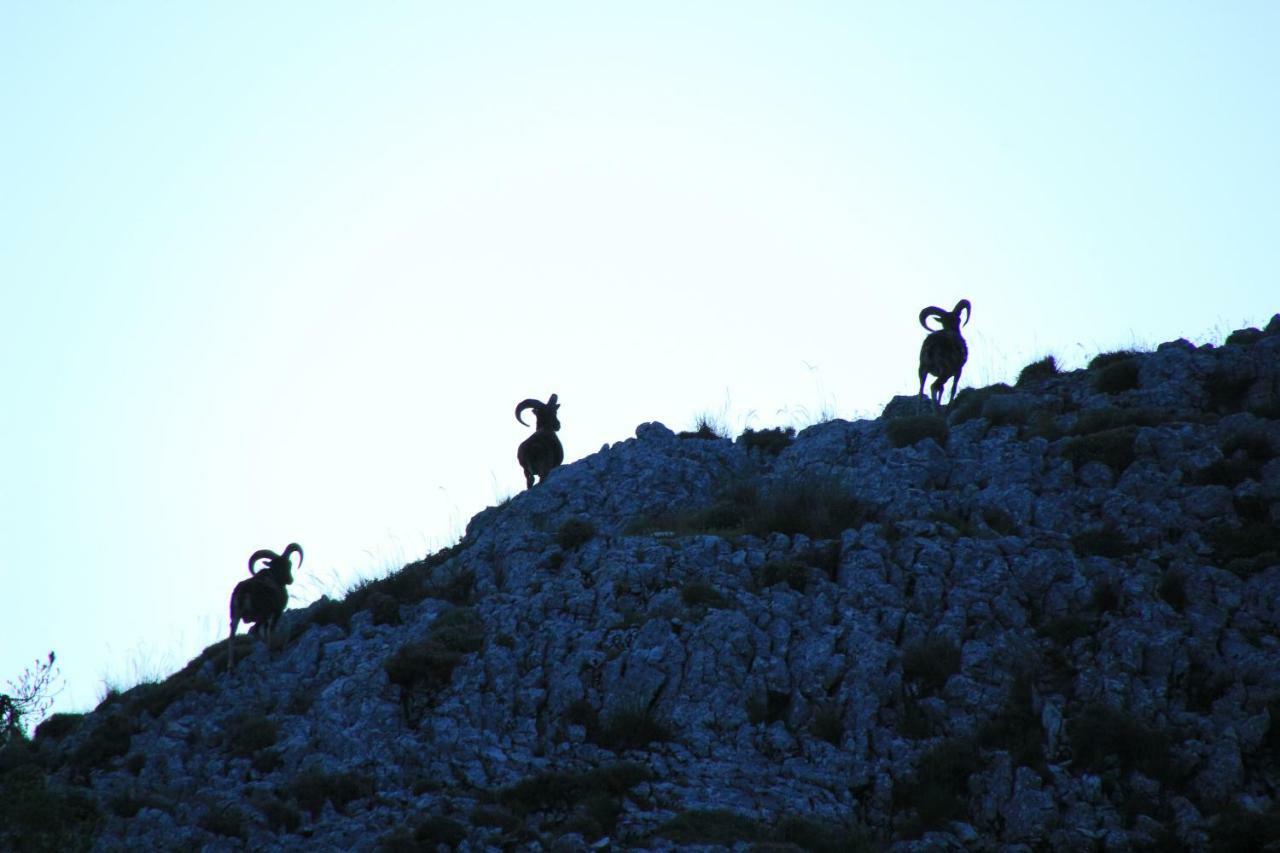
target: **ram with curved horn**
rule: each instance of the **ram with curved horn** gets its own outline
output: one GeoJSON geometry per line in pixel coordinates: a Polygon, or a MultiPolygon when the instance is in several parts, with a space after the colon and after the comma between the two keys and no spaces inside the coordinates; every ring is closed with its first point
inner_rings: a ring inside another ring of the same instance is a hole
{"type": "Polygon", "coordinates": [[[304,555],[300,544],[290,543],[280,555],[268,549],[256,550],[248,560],[248,569],[251,577],[238,583],[234,589],[230,601],[230,637],[228,643],[228,670],[233,669],[235,638],[239,622],[253,623],[250,634],[264,633],[268,651],[272,650],[272,635],[275,627],[287,605],[289,596],[286,587],[293,582],[291,556],[296,553],[301,567],[304,555]],[[255,570],[255,563],[266,560],[265,566],[255,570]]]}
{"type": "Polygon", "coordinates": [[[532,398],[526,399],[519,403],[515,410],[516,419],[522,424],[528,425],[521,416],[526,409],[532,409],[536,418],[535,432],[518,446],[517,459],[524,472],[528,489],[533,487],[535,475],[543,483],[550,471],[562,463],[564,455],[563,448],[556,433],[560,428],[557,412],[559,405],[557,395],[553,393],[545,403],[532,398]]]}
{"type": "Polygon", "coordinates": [[[960,331],[961,326],[967,324],[972,311],[970,301],[962,298],[951,312],[935,306],[926,307],[920,312],[919,319],[921,325],[930,333],[923,342],[920,353],[919,365],[920,395],[924,394],[925,378],[931,374],[936,377],[931,386],[931,397],[935,405],[939,405],[948,379],[952,380],[949,402],[954,401],[961,373],[968,356],[967,345],[960,331]],[[934,317],[941,325],[936,329],[931,328],[927,321],[934,317]],[[963,323],[960,316],[963,311],[963,323]]]}

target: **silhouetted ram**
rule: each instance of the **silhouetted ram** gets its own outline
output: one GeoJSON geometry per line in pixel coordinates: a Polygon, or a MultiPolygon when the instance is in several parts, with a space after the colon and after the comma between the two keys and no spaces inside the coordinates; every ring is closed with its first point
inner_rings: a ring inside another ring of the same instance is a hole
{"type": "Polygon", "coordinates": [[[526,425],[520,414],[526,409],[532,409],[536,419],[536,428],[534,433],[518,446],[517,459],[524,472],[528,489],[533,487],[535,474],[542,483],[551,470],[562,464],[564,454],[562,445],[556,434],[560,427],[557,412],[558,408],[557,395],[553,393],[546,403],[530,398],[519,403],[515,410],[516,419],[522,424],[526,425]]]}
{"type": "Polygon", "coordinates": [[[919,316],[920,324],[930,332],[922,344],[919,363],[920,395],[924,395],[924,387],[927,375],[931,374],[936,377],[931,386],[931,397],[935,405],[940,405],[947,380],[953,379],[949,402],[954,401],[961,373],[968,356],[967,345],[960,332],[960,327],[968,322],[971,312],[971,305],[968,299],[961,299],[950,313],[934,305],[923,309],[919,316]],[[932,316],[940,322],[940,327],[935,330],[928,326],[927,321],[932,316]],[[963,324],[961,318],[962,310],[964,314],[963,324]]]}
{"type": "Polygon", "coordinates": [[[293,582],[291,554],[298,553],[300,567],[303,560],[303,550],[298,543],[290,543],[280,555],[266,548],[255,551],[249,559],[248,566],[251,577],[238,583],[234,589],[230,601],[230,637],[228,643],[228,671],[234,667],[234,644],[239,622],[253,623],[250,634],[264,632],[268,650],[272,650],[272,637],[273,631],[288,602],[287,586],[293,582]],[[254,564],[263,559],[267,561],[265,568],[255,571],[254,564]]]}

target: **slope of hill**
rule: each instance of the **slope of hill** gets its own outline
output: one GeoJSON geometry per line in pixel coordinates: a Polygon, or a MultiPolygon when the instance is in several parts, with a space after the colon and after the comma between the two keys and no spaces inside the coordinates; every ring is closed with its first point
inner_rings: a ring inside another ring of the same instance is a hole
{"type": "Polygon", "coordinates": [[[794,436],[766,431],[738,438],[677,436],[659,423],[554,473],[546,483],[475,516],[460,544],[335,600],[285,614],[286,644],[274,653],[245,638],[232,674],[221,642],[164,683],[139,685],[86,715],[55,715],[27,742],[0,751],[0,844],[25,849],[393,850],[732,847],[778,850],[1257,849],[1280,832],[1280,314],[1263,330],[1240,330],[1218,348],[1171,341],[1153,352],[1108,354],[1080,372],[1030,366],[1017,385],[968,390],[940,412],[919,398],[895,398],[878,420],[819,423],[794,436]]]}

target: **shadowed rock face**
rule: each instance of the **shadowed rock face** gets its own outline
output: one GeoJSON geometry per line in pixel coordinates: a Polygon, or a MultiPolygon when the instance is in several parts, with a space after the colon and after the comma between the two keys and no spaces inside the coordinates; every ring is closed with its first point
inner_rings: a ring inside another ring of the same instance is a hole
{"type": "MultiPolygon", "coordinates": [[[[167,706],[128,694],[58,741],[49,740],[50,785],[84,789],[100,809],[99,848],[247,844],[256,849],[352,848],[399,840],[464,839],[472,847],[588,846],[602,838],[655,849],[702,841],[829,838],[851,827],[894,850],[1026,843],[1076,851],[1091,838],[1112,849],[1140,848],[1172,834],[1192,849],[1275,824],[1273,793],[1280,776],[1280,581],[1280,317],[1268,329],[1217,349],[1174,345],[1137,355],[1137,385],[1109,394],[1085,371],[1061,374],[1013,391],[967,390],[915,439],[907,422],[890,442],[886,420],[826,422],[806,429],[775,458],[724,440],[680,441],[660,423],[559,470],[548,482],[472,519],[459,549],[408,567],[365,599],[287,612],[280,628],[290,639],[272,660],[256,648],[227,676],[217,649],[191,665],[167,706]],[[90,752],[95,732],[123,714],[132,722],[125,751],[90,752]],[[587,533],[556,536],[571,521],[587,533]],[[129,817],[126,795],[144,804],[129,817]]],[[[917,397],[894,406],[916,418],[917,397]]]]}

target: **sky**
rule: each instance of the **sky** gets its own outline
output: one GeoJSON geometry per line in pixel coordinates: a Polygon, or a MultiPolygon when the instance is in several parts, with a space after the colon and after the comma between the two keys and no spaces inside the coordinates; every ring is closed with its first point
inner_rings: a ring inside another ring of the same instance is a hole
{"type": "Polygon", "coordinates": [[[920,308],[971,299],[970,358],[961,387],[1013,380],[1022,366],[1048,353],[1073,369],[1098,352],[1185,337],[1208,343],[1280,311],[1280,52],[1280,5],[1268,2],[559,3],[0,3],[0,686],[54,649],[64,682],[57,709],[89,710],[107,691],[166,676],[227,633],[227,599],[253,550],[303,544],[291,605],[301,606],[457,541],[472,514],[521,490],[515,403],[557,392],[567,463],[634,435],[635,425],[655,419],[680,430],[707,414],[732,430],[877,415],[892,395],[916,393],[920,308]]]}

